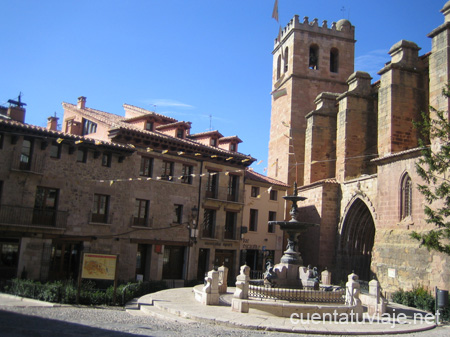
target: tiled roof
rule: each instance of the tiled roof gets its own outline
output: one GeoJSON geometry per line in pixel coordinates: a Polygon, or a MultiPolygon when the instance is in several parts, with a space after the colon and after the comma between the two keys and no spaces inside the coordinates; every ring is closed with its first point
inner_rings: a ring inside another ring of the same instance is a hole
{"type": "Polygon", "coordinates": [[[289,185],[280,181],[263,175],[252,170],[246,170],[245,173],[245,178],[251,180],[257,181],[273,185],[281,186],[286,188],[290,187],[289,185]]]}
{"type": "Polygon", "coordinates": [[[223,138],[223,136],[218,130],[214,130],[212,131],[208,131],[200,133],[195,134],[191,134],[190,137],[193,138],[197,138],[209,136],[217,135],[220,137],[218,138],[223,138]]]}
{"type": "Polygon", "coordinates": [[[397,157],[407,155],[415,155],[421,151],[423,149],[418,147],[419,148],[414,148],[389,154],[382,157],[380,157],[370,160],[373,162],[377,162],[386,160],[397,157]]]}
{"type": "Polygon", "coordinates": [[[125,145],[108,142],[82,136],[67,133],[59,131],[50,130],[44,127],[37,126],[29,124],[21,123],[16,121],[5,119],[0,119],[0,127],[7,128],[11,130],[19,130],[23,132],[35,134],[40,136],[51,137],[56,139],[59,138],[72,141],[83,141],[84,144],[93,144],[111,148],[129,151],[134,152],[134,149],[132,147],[125,145]]]}
{"type": "MultiPolygon", "coordinates": [[[[170,117],[156,113],[156,112],[151,111],[138,107],[128,104],[123,104],[124,109],[127,110],[127,109],[143,115],[146,115],[158,117],[174,122],[177,122],[177,120],[171,117],[170,117]]],[[[133,120],[140,117],[138,116],[139,117],[130,118],[130,120],[133,120]]]]}
{"type": "Polygon", "coordinates": [[[191,123],[190,122],[180,121],[178,122],[170,123],[168,124],[160,125],[156,127],[156,130],[161,130],[169,128],[172,128],[180,126],[185,126],[189,128],[191,127],[191,123]]]}
{"type": "Polygon", "coordinates": [[[239,137],[235,135],[236,136],[231,136],[223,137],[219,138],[219,143],[223,143],[228,142],[235,140],[239,143],[242,143],[242,141],[239,137]]]}
{"type": "Polygon", "coordinates": [[[182,145],[189,145],[195,147],[196,149],[214,153],[226,157],[236,157],[241,160],[246,160],[248,165],[255,161],[251,156],[214,147],[208,146],[189,138],[184,139],[173,137],[157,131],[152,131],[144,130],[132,124],[126,122],[124,117],[94,109],[89,108],[79,109],[74,105],[69,103],[63,103],[63,109],[72,110],[78,114],[84,114],[95,120],[102,122],[110,127],[110,131],[115,131],[124,130],[131,131],[144,136],[155,137],[156,139],[163,140],[182,145]]]}

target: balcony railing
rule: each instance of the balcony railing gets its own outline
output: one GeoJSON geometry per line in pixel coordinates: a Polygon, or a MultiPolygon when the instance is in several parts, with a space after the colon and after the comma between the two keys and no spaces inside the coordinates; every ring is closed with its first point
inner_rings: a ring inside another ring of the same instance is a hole
{"type": "Polygon", "coordinates": [[[243,203],[243,199],[244,191],[240,189],[237,190],[231,189],[227,187],[220,187],[213,191],[205,190],[205,196],[206,198],[215,199],[223,201],[227,201],[234,202],[243,203]]]}
{"type": "Polygon", "coordinates": [[[11,169],[14,170],[32,172],[39,173],[43,173],[44,171],[45,160],[45,156],[39,156],[35,154],[30,158],[28,160],[24,160],[20,154],[21,153],[13,152],[11,160],[11,169]]]}
{"type": "Polygon", "coordinates": [[[0,224],[26,226],[34,226],[50,228],[58,228],[62,229],[67,227],[68,211],[61,211],[45,209],[37,209],[30,207],[0,205],[0,224]]]}

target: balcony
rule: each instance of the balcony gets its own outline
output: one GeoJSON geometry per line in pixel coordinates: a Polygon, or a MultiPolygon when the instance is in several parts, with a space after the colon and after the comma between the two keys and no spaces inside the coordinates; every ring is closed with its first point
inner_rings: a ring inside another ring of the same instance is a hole
{"type": "Polygon", "coordinates": [[[16,152],[17,153],[12,153],[11,166],[11,170],[21,171],[28,172],[32,172],[41,174],[44,172],[45,158],[44,156],[33,155],[31,158],[24,159],[20,154],[16,152]]]}
{"type": "Polygon", "coordinates": [[[216,199],[216,200],[232,202],[243,203],[243,199],[244,191],[239,189],[239,190],[228,188],[230,187],[220,187],[212,191],[206,190],[205,193],[205,197],[211,199],[216,199]]]}
{"type": "Polygon", "coordinates": [[[61,211],[46,209],[37,209],[30,207],[0,205],[0,224],[6,225],[27,226],[34,226],[46,228],[52,228],[65,229],[67,226],[68,211],[61,211]]]}

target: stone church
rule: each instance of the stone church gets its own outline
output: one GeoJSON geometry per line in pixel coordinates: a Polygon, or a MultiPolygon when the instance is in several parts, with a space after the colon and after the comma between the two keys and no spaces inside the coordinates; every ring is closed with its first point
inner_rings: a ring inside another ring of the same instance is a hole
{"type": "Polygon", "coordinates": [[[449,100],[442,95],[442,90],[450,77],[450,1],[443,6],[444,23],[429,33],[432,43],[431,52],[419,54],[421,48],[411,41],[402,40],[392,46],[389,52],[391,59],[379,72],[380,80],[373,83],[370,74],[354,70],[355,27],[346,19],[331,24],[294,16],[275,41],[273,53],[273,83],[268,175],[291,185],[297,180],[300,194],[308,199],[301,203],[301,220],[320,224],[299,237],[299,249],[305,263],[332,270],[335,283],[345,279],[345,275],[353,271],[366,281],[376,278],[385,292],[390,293],[400,288],[407,290],[418,287],[450,289],[449,257],[435,252],[430,252],[409,236],[412,231],[421,232],[431,230],[434,226],[425,223],[423,209],[425,200],[416,187],[423,182],[416,172],[415,165],[421,154],[418,144],[418,133],[411,121],[419,119],[421,111],[428,111],[430,105],[439,110],[449,111],[449,100]]]}

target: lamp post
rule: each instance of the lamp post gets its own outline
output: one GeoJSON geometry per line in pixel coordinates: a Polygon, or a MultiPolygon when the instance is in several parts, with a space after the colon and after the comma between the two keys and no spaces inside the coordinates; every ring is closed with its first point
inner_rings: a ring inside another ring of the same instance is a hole
{"type": "Polygon", "coordinates": [[[198,210],[197,206],[196,207],[195,204],[191,210],[191,221],[188,223],[187,228],[189,231],[188,253],[188,255],[186,269],[186,280],[188,281],[188,275],[190,264],[189,266],[190,261],[191,249],[192,245],[197,243],[198,231],[197,224],[198,210]]]}

